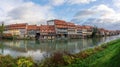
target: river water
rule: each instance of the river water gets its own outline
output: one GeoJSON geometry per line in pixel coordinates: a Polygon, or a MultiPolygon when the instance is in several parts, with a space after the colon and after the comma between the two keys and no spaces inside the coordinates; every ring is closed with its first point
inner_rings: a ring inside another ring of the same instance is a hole
{"type": "Polygon", "coordinates": [[[120,38],[120,35],[116,35],[118,36],[103,37],[99,38],[93,38],[83,39],[79,39],[63,40],[47,40],[49,41],[44,40],[40,41],[30,40],[4,40],[0,41],[0,54],[4,55],[8,55],[8,54],[14,57],[20,56],[24,56],[26,57],[31,56],[35,61],[39,61],[43,59],[45,59],[43,58],[47,55],[49,55],[55,52],[66,52],[73,53],[77,53],[85,49],[93,47],[99,45],[103,43],[108,42],[112,40],[120,38]]]}

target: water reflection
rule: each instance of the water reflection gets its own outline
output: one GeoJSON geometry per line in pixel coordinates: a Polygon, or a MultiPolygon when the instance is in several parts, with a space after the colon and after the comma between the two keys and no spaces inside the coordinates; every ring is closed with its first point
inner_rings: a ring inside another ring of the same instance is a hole
{"type": "Polygon", "coordinates": [[[113,36],[109,37],[97,38],[81,39],[65,40],[52,40],[46,41],[42,40],[44,41],[39,41],[25,40],[21,40],[9,41],[11,40],[7,41],[9,40],[5,41],[7,40],[3,41],[0,41],[0,54],[6,55],[9,54],[14,57],[21,56],[30,56],[35,60],[40,60],[44,58],[44,56],[48,54],[48,55],[58,51],[64,52],[65,51],[72,53],[77,53],[81,51],[82,50],[86,49],[90,47],[96,46],[102,43],[107,42],[111,40],[119,38],[120,36],[113,36]]]}

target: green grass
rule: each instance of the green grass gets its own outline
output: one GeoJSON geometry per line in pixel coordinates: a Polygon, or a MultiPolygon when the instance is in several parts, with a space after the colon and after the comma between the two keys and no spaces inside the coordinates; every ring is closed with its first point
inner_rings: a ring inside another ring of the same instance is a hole
{"type": "Polygon", "coordinates": [[[75,62],[67,66],[68,67],[120,67],[120,39],[118,40],[107,43],[108,47],[105,49],[94,54],[93,54],[86,58],[81,60],[79,57],[76,61],[75,59],[75,62]]]}
{"type": "Polygon", "coordinates": [[[36,65],[31,58],[32,57],[28,57],[26,58],[27,57],[22,57],[14,58],[9,55],[3,56],[4,55],[0,55],[0,67],[38,67],[36,65]]]}
{"type": "Polygon", "coordinates": [[[115,44],[110,46],[105,50],[98,54],[101,54],[102,56],[94,61],[95,62],[90,63],[90,67],[120,67],[120,42],[119,42],[115,44]]]}

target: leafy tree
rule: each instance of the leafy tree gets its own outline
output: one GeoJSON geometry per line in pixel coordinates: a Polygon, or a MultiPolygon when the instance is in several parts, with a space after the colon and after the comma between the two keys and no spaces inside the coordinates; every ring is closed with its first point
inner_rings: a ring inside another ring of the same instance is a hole
{"type": "Polygon", "coordinates": [[[4,35],[3,34],[4,28],[4,22],[2,22],[2,24],[0,26],[0,36],[4,35]]]}
{"type": "Polygon", "coordinates": [[[98,29],[95,25],[93,28],[93,30],[92,37],[96,37],[97,32],[98,34],[98,29]]]}

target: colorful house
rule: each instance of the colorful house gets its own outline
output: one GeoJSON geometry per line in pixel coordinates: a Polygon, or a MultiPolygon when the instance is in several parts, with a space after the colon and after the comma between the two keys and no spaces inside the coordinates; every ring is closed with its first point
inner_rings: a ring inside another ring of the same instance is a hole
{"type": "Polygon", "coordinates": [[[99,36],[105,36],[105,29],[103,28],[99,28],[97,34],[99,36]]]}
{"type": "Polygon", "coordinates": [[[77,36],[78,38],[82,38],[82,26],[78,25],[76,25],[77,32],[77,36]]]}
{"type": "Polygon", "coordinates": [[[27,35],[28,37],[32,37],[32,38],[36,36],[37,31],[39,30],[37,26],[38,25],[28,25],[27,28],[27,35]]]}
{"type": "Polygon", "coordinates": [[[56,35],[55,32],[56,34],[54,26],[46,25],[41,25],[40,28],[40,39],[54,39],[56,35]]]}
{"type": "Polygon", "coordinates": [[[76,38],[77,36],[77,32],[76,25],[73,23],[69,22],[67,23],[68,27],[67,25],[68,29],[67,33],[68,31],[68,37],[71,38],[76,38]]]}
{"type": "Polygon", "coordinates": [[[5,26],[5,31],[3,32],[12,34],[12,36],[19,36],[21,38],[22,36],[22,38],[26,36],[27,34],[27,25],[29,24],[25,23],[20,23],[22,24],[13,24],[5,26]]]}
{"type": "Polygon", "coordinates": [[[29,25],[26,23],[13,24],[7,25],[6,24],[4,33],[7,35],[8,34],[13,36],[17,36],[17,38],[32,37],[32,38],[35,37],[37,39],[47,39],[62,38],[78,38],[91,37],[93,35],[94,31],[96,36],[97,35],[102,36],[107,36],[120,34],[120,31],[119,30],[115,31],[106,30],[102,28],[97,28],[97,29],[96,33],[94,29],[94,27],[86,25],[81,26],[79,25],[75,25],[74,23],[68,22],[62,20],[54,19],[56,20],[51,20],[47,21],[47,25],[39,25],[41,26],[33,25],[29,25]]]}
{"type": "Polygon", "coordinates": [[[92,35],[93,31],[93,27],[91,26],[85,25],[83,26],[82,27],[82,36],[85,37],[90,37],[92,35]]]}
{"type": "Polygon", "coordinates": [[[61,37],[59,38],[63,38],[67,37],[68,31],[67,23],[65,21],[61,20],[51,20],[47,21],[48,26],[49,25],[52,25],[54,28],[55,29],[57,38],[61,37]]]}

